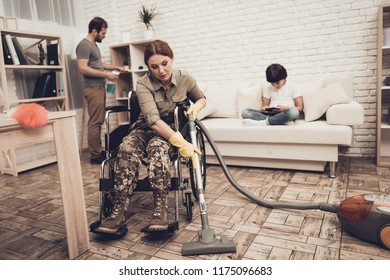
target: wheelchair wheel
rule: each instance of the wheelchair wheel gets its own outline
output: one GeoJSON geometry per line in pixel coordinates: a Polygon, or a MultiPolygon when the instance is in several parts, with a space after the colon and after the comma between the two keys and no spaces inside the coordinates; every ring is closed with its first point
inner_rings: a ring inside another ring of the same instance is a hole
{"type": "Polygon", "coordinates": [[[191,193],[187,192],[189,193],[185,193],[185,200],[184,205],[186,206],[187,218],[188,221],[192,221],[193,214],[193,210],[192,210],[194,203],[192,202],[191,193]]]}
{"type": "Polygon", "coordinates": [[[104,192],[102,196],[102,200],[101,205],[102,209],[102,213],[105,218],[109,216],[111,213],[113,209],[113,198],[111,192],[104,192]]]}

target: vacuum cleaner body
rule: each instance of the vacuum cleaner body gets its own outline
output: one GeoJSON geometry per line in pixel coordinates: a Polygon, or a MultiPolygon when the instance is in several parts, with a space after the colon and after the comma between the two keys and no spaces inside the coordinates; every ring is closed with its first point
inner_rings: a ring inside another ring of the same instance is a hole
{"type": "Polygon", "coordinates": [[[367,195],[359,195],[348,198],[341,203],[338,208],[337,215],[345,230],[354,235],[366,241],[380,245],[390,250],[390,195],[365,194],[367,195]]]}

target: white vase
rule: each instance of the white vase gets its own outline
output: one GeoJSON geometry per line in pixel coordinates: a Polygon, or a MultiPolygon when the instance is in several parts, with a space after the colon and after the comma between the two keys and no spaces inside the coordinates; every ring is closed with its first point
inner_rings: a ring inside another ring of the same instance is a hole
{"type": "Polygon", "coordinates": [[[145,30],[144,33],[144,39],[147,40],[151,40],[154,36],[154,31],[152,30],[145,30]]]}

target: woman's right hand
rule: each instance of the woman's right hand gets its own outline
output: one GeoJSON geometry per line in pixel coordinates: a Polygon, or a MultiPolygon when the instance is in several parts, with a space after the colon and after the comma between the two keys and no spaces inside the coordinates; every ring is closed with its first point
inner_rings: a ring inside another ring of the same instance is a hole
{"type": "Polygon", "coordinates": [[[199,154],[197,155],[202,155],[202,152],[195,146],[191,143],[187,142],[183,137],[181,133],[177,131],[168,140],[170,144],[178,148],[179,150],[180,155],[186,158],[190,158],[192,161],[194,169],[195,167],[196,169],[195,153],[199,154]]]}

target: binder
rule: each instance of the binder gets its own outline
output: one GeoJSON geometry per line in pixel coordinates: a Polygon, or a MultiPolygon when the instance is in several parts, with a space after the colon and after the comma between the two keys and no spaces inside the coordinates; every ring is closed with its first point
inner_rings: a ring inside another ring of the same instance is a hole
{"type": "Polygon", "coordinates": [[[27,65],[29,64],[27,60],[26,56],[21,45],[16,37],[12,37],[12,41],[18,57],[21,65],[27,65]]]}
{"type": "Polygon", "coordinates": [[[32,98],[40,98],[50,95],[50,84],[51,76],[49,75],[45,75],[45,74],[39,77],[38,77],[35,83],[34,90],[32,98]]]}
{"type": "Polygon", "coordinates": [[[5,34],[5,36],[6,42],[12,58],[14,66],[15,65],[20,65],[20,62],[17,54],[10,34],[5,34]]]}
{"type": "Polygon", "coordinates": [[[47,65],[59,65],[58,54],[58,44],[51,44],[47,45],[47,65]]]}
{"type": "Polygon", "coordinates": [[[3,51],[4,61],[5,64],[12,65],[13,63],[12,57],[7,45],[6,40],[4,35],[1,35],[3,51]]]}
{"type": "Polygon", "coordinates": [[[49,83],[47,89],[45,89],[43,96],[44,97],[53,97],[57,96],[57,91],[58,93],[56,82],[56,72],[49,72],[42,75],[43,76],[50,76],[49,81],[49,83]]]}

